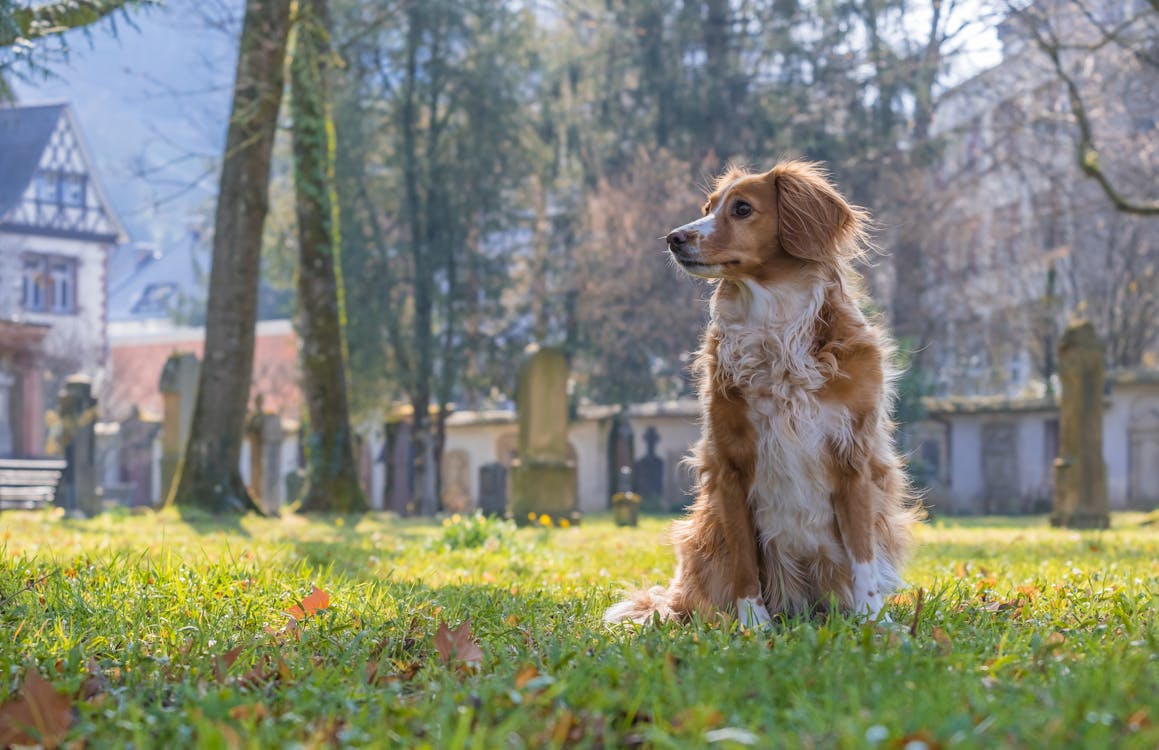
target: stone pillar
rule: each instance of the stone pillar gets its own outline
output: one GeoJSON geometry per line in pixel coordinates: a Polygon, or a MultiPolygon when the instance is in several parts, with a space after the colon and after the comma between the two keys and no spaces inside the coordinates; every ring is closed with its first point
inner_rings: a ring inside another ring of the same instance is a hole
{"type": "Polygon", "coordinates": [[[517,392],[517,414],[519,425],[519,457],[513,462],[509,476],[508,506],[510,515],[519,524],[535,522],[546,514],[554,524],[564,519],[574,522],[579,520],[576,504],[576,466],[568,457],[568,414],[567,393],[568,367],[563,351],[556,347],[547,347],[534,352],[524,360],[520,368],[517,392]]]}
{"type": "Polygon", "coordinates": [[[164,366],[159,385],[163,398],[162,451],[160,470],[162,496],[157,503],[163,505],[171,490],[171,485],[178,465],[183,455],[190,430],[199,374],[199,363],[195,355],[187,352],[171,354],[164,366]]]}
{"type": "Polygon", "coordinates": [[[100,513],[100,499],[96,491],[95,445],[96,401],[92,396],[91,380],[84,375],[75,375],[68,378],[59,395],[59,411],[62,428],[62,439],[67,465],[63,486],[63,505],[69,514],[90,517],[100,513]]]}
{"type": "Polygon", "coordinates": [[[1052,525],[1070,528],[1107,528],[1109,524],[1109,507],[1106,469],[1103,455],[1104,367],[1104,352],[1093,326],[1084,320],[1069,324],[1059,343],[1059,373],[1061,385],[1059,454],[1054,463],[1054,483],[1052,525]]]}
{"type": "Polygon", "coordinates": [[[23,414],[16,413],[15,418],[23,420],[22,436],[24,453],[33,456],[43,455],[45,450],[44,422],[43,381],[42,368],[34,357],[26,359],[20,379],[21,398],[23,414]]]}

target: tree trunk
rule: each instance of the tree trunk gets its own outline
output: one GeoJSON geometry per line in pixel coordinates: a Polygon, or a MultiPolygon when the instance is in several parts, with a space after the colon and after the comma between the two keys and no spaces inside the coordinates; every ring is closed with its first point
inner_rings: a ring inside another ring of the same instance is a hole
{"type": "Polygon", "coordinates": [[[190,436],[168,503],[204,508],[212,512],[262,510],[247,491],[239,472],[240,451],[252,375],[262,233],[268,206],[268,188],[271,153],[284,82],[285,51],[290,23],[290,0],[247,0],[238,60],[237,73],[217,205],[206,322],[205,359],[201,367],[190,436]]]}
{"type": "Polygon", "coordinates": [[[299,240],[298,319],[302,345],[302,383],[309,416],[305,439],[307,474],[299,505],[302,511],[361,512],[369,507],[360,486],[353,454],[346,383],[345,318],[343,290],[339,259],[340,248],[337,203],[334,191],[334,131],[327,98],[326,61],[329,55],[329,16],[326,0],[301,0],[290,74],[295,191],[299,240]]]}

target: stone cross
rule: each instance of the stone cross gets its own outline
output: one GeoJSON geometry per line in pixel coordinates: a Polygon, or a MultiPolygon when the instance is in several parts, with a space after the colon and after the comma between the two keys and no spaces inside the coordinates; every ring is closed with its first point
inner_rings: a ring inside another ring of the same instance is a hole
{"type": "Polygon", "coordinates": [[[101,509],[101,502],[96,490],[96,450],[95,427],[97,416],[96,401],[92,395],[92,386],[89,378],[82,375],[75,375],[68,378],[59,395],[59,411],[62,429],[62,439],[67,465],[63,485],[63,504],[68,514],[89,517],[97,515],[101,509]]]}
{"type": "Polygon", "coordinates": [[[161,505],[169,495],[178,464],[183,455],[190,430],[199,374],[199,363],[195,354],[174,352],[166,361],[160,379],[159,388],[163,396],[162,450],[161,463],[161,497],[158,501],[161,505]]]}
{"type": "Polygon", "coordinates": [[[1075,321],[1068,326],[1059,343],[1059,374],[1061,383],[1059,456],[1055,459],[1052,525],[1070,528],[1107,528],[1109,524],[1109,508],[1106,468],[1103,455],[1104,367],[1104,351],[1091,322],[1075,321]]]}
{"type": "Polygon", "coordinates": [[[576,466],[569,458],[567,383],[569,371],[564,351],[556,347],[545,347],[532,352],[526,357],[519,370],[516,404],[519,427],[519,454],[509,473],[508,509],[515,522],[523,524],[533,522],[531,517],[549,516],[552,522],[558,523],[561,519],[578,520],[577,507],[576,466]]]}

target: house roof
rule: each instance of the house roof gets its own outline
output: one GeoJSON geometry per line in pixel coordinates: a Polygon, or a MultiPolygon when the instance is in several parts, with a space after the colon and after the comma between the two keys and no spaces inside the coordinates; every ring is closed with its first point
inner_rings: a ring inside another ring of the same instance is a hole
{"type": "Polygon", "coordinates": [[[204,303],[205,286],[210,264],[209,254],[195,236],[190,236],[187,241],[174,243],[162,251],[149,246],[121,245],[110,253],[108,276],[108,318],[110,322],[157,319],[166,320],[171,318],[175,308],[182,303],[193,304],[200,308],[204,303]]]}
{"type": "Polygon", "coordinates": [[[83,134],[68,103],[46,103],[29,105],[0,105],[0,217],[4,216],[19,203],[28,188],[62,118],[66,120],[87,174],[87,183],[94,193],[98,208],[111,229],[109,236],[99,235],[101,239],[118,243],[125,242],[128,236],[105,192],[83,134]]]}
{"type": "Polygon", "coordinates": [[[66,107],[63,103],[32,106],[0,106],[0,215],[4,214],[18,202],[31,181],[45,149],[66,107]]]}

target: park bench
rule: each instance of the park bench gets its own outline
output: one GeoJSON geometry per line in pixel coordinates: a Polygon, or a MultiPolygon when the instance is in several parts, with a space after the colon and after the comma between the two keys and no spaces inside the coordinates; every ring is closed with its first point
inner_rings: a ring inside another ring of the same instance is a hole
{"type": "Polygon", "coordinates": [[[24,458],[0,458],[0,511],[18,509],[36,509],[50,506],[54,501],[57,488],[66,467],[66,461],[62,459],[24,458]]]}

